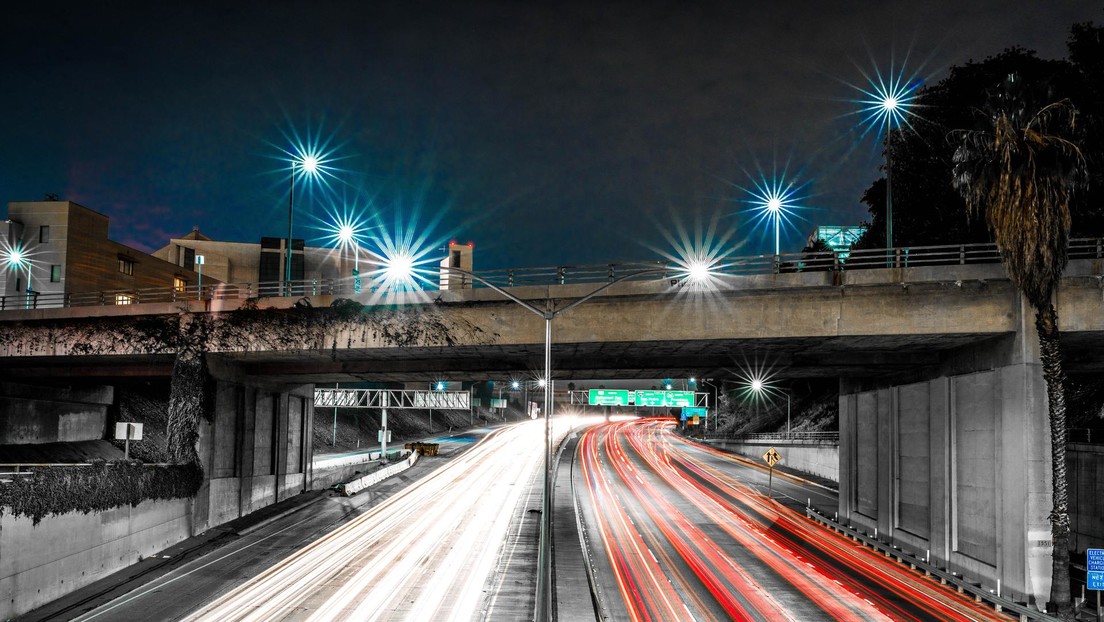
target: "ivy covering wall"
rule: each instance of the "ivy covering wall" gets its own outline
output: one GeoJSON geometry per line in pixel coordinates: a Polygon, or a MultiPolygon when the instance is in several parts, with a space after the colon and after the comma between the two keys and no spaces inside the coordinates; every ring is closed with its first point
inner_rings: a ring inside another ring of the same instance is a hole
{"type": "Polygon", "coordinates": [[[37,468],[31,476],[16,476],[13,482],[0,485],[0,512],[9,509],[12,515],[30,517],[36,526],[44,517],[78,511],[85,513],[104,511],[127,505],[135,506],[146,500],[187,498],[195,496],[203,481],[203,470],[195,463],[165,466],[145,466],[138,462],[112,462],[98,461],[89,466],[37,468]]]}

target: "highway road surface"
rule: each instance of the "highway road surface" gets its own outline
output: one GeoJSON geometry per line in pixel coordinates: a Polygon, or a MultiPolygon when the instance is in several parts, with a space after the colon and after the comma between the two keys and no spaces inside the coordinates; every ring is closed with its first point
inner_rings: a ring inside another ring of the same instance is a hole
{"type": "MultiPolygon", "coordinates": [[[[766,494],[767,475],[740,458],[686,440],[674,433],[674,421],[652,419],[599,425],[582,432],[577,451],[577,480],[574,484],[589,543],[591,565],[604,618],[614,620],[972,620],[1009,619],[819,525],[766,494]]],[[[825,491],[802,486],[800,479],[774,477],[774,493],[818,504],[825,491]]]]}
{"type": "Polygon", "coordinates": [[[519,543],[519,533],[533,533],[540,514],[526,510],[540,507],[540,468],[543,458],[543,421],[529,421],[491,431],[465,450],[334,529],[320,529],[312,536],[283,537],[280,531],[244,539],[184,565],[147,586],[86,612],[79,620],[190,620],[194,621],[347,620],[456,620],[511,619],[531,615],[534,590],[533,573],[518,585],[501,570],[522,565],[535,566],[535,544],[519,543]],[[281,557],[264,565],[254,560],[279,541],[273,552],[281,557]],[[239,574],[236,581],[208,584],[203,577],[239,574]]]}

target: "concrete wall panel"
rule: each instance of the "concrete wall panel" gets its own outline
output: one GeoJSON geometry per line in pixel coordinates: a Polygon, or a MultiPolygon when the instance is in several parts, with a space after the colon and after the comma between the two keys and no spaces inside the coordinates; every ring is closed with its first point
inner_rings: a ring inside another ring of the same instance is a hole
{"type": "Polygon", "coordinates": [[[840,447],[832,444],[821,445],[801,444],[789,445],[784,442],[745,442],[717,441],[709,444],[713,446],[761,462],[763,454],[771,447],[775,447],[783,457],[781,465],[794,470],[824,478],[839,483],[840,447]]]}
{"type": "Polygon", "coordinates": [[[190,500],[146,501],[133,508],[126,506],[105,512],[85,514],[75,512],[47,518],[35,527],[29,518],[12,516],[9,512],[0,517],[0,620],[24,613],[95,581],[168,547],[190,536],[190,500]]]}
{"type": "Polygon", "coordinates": [[[274,437],[278,428],[278,419],[277,410],[279,402],[279,395],[258,390],[256,399],[255,422],[253,442],[253,475],[271,475],[275,473],[276,465],[274,458],[274,437]]]}
{"type": "Polygon", "coordinates": [[[930,411],[929,382],[905,385],[898,388],[898,462],[897,527],[925,539],[930,538],[931,516],[930,500],[931,486],[930,476],[931,466],[930,443],[930,411]]]}
{"type": "Polygon", "coordinates": [[[856,511],[870,518],[878,519],[879,463],[879,445],[878,396],[876,392],[865,392],[857,395],[856,416],[855,470],[856,474],[856,511]]]}
{"type": "Polygon", "coordinates": [[[997,502],[996,453],[996,416],[998,395],[994,388],[995,372],[984,372],[952,378],[954,436],[954,488],[953,493],[955,550],[987,564],[996,565],[997,502]]]}
{"type": "Polygon", "coordinates": [[[250,496],[250,511],[254,511],[261,508],[274,503],[276,488],[276,475],[253,476],[251,487],[246,491],[250,496]]]}
{"type": "Polygon", "coordinates": [[[232,477],[209,480],[210,509],[209,520],[209,525],[214,526],[239,518],[242,514],[240,506],[240,501],[242,482],[241,478],[232,477]]]}
{"type": "Polygon", "coordinates": [[[305,401],[303,397],[292,395],[289,399],[288,425],[286,439],[287,473],[303,473],[304,440],[303,436],[305,411],[305,401]]]}

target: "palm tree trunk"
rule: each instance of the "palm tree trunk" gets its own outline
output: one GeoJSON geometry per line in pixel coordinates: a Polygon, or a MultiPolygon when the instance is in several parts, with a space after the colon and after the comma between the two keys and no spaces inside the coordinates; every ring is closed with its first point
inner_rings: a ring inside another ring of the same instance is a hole
{"type": "Polygon", "coordinates": [[[1074,620],[1071,599],[1069,569],[1069,548],[1070,526],[1066,470],[1066,410],[1059,342],[1058,318],[1054,305],[1047,303],[1045,307],[1036,307],[1036,324],[1040,346],[1040,354],[1047,390],[1052,452],[1052,487],[1053,507],[1049,516],[1052,529],[1052,582],[1050,600],[1061,620],[1074,620]]]}

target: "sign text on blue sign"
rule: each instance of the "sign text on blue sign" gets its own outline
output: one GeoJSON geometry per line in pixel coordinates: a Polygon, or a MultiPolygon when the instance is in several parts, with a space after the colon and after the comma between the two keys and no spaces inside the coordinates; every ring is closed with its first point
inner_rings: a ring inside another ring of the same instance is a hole
{"type": "Polygon", "coordinates": [[[1087,589],[1104,591],[1104,571],[1088,571],[1086,574],[1087,578],[1086,582],[1087,584],[1087,589]]]}
{"type": "Polygon", "coordinates": [[[1086,550],[1087,562],[1087,570],[1092,571],[1100,571],[1104,572],[1104,549],[1096,549],[1090,548],[1086,550]]]}

